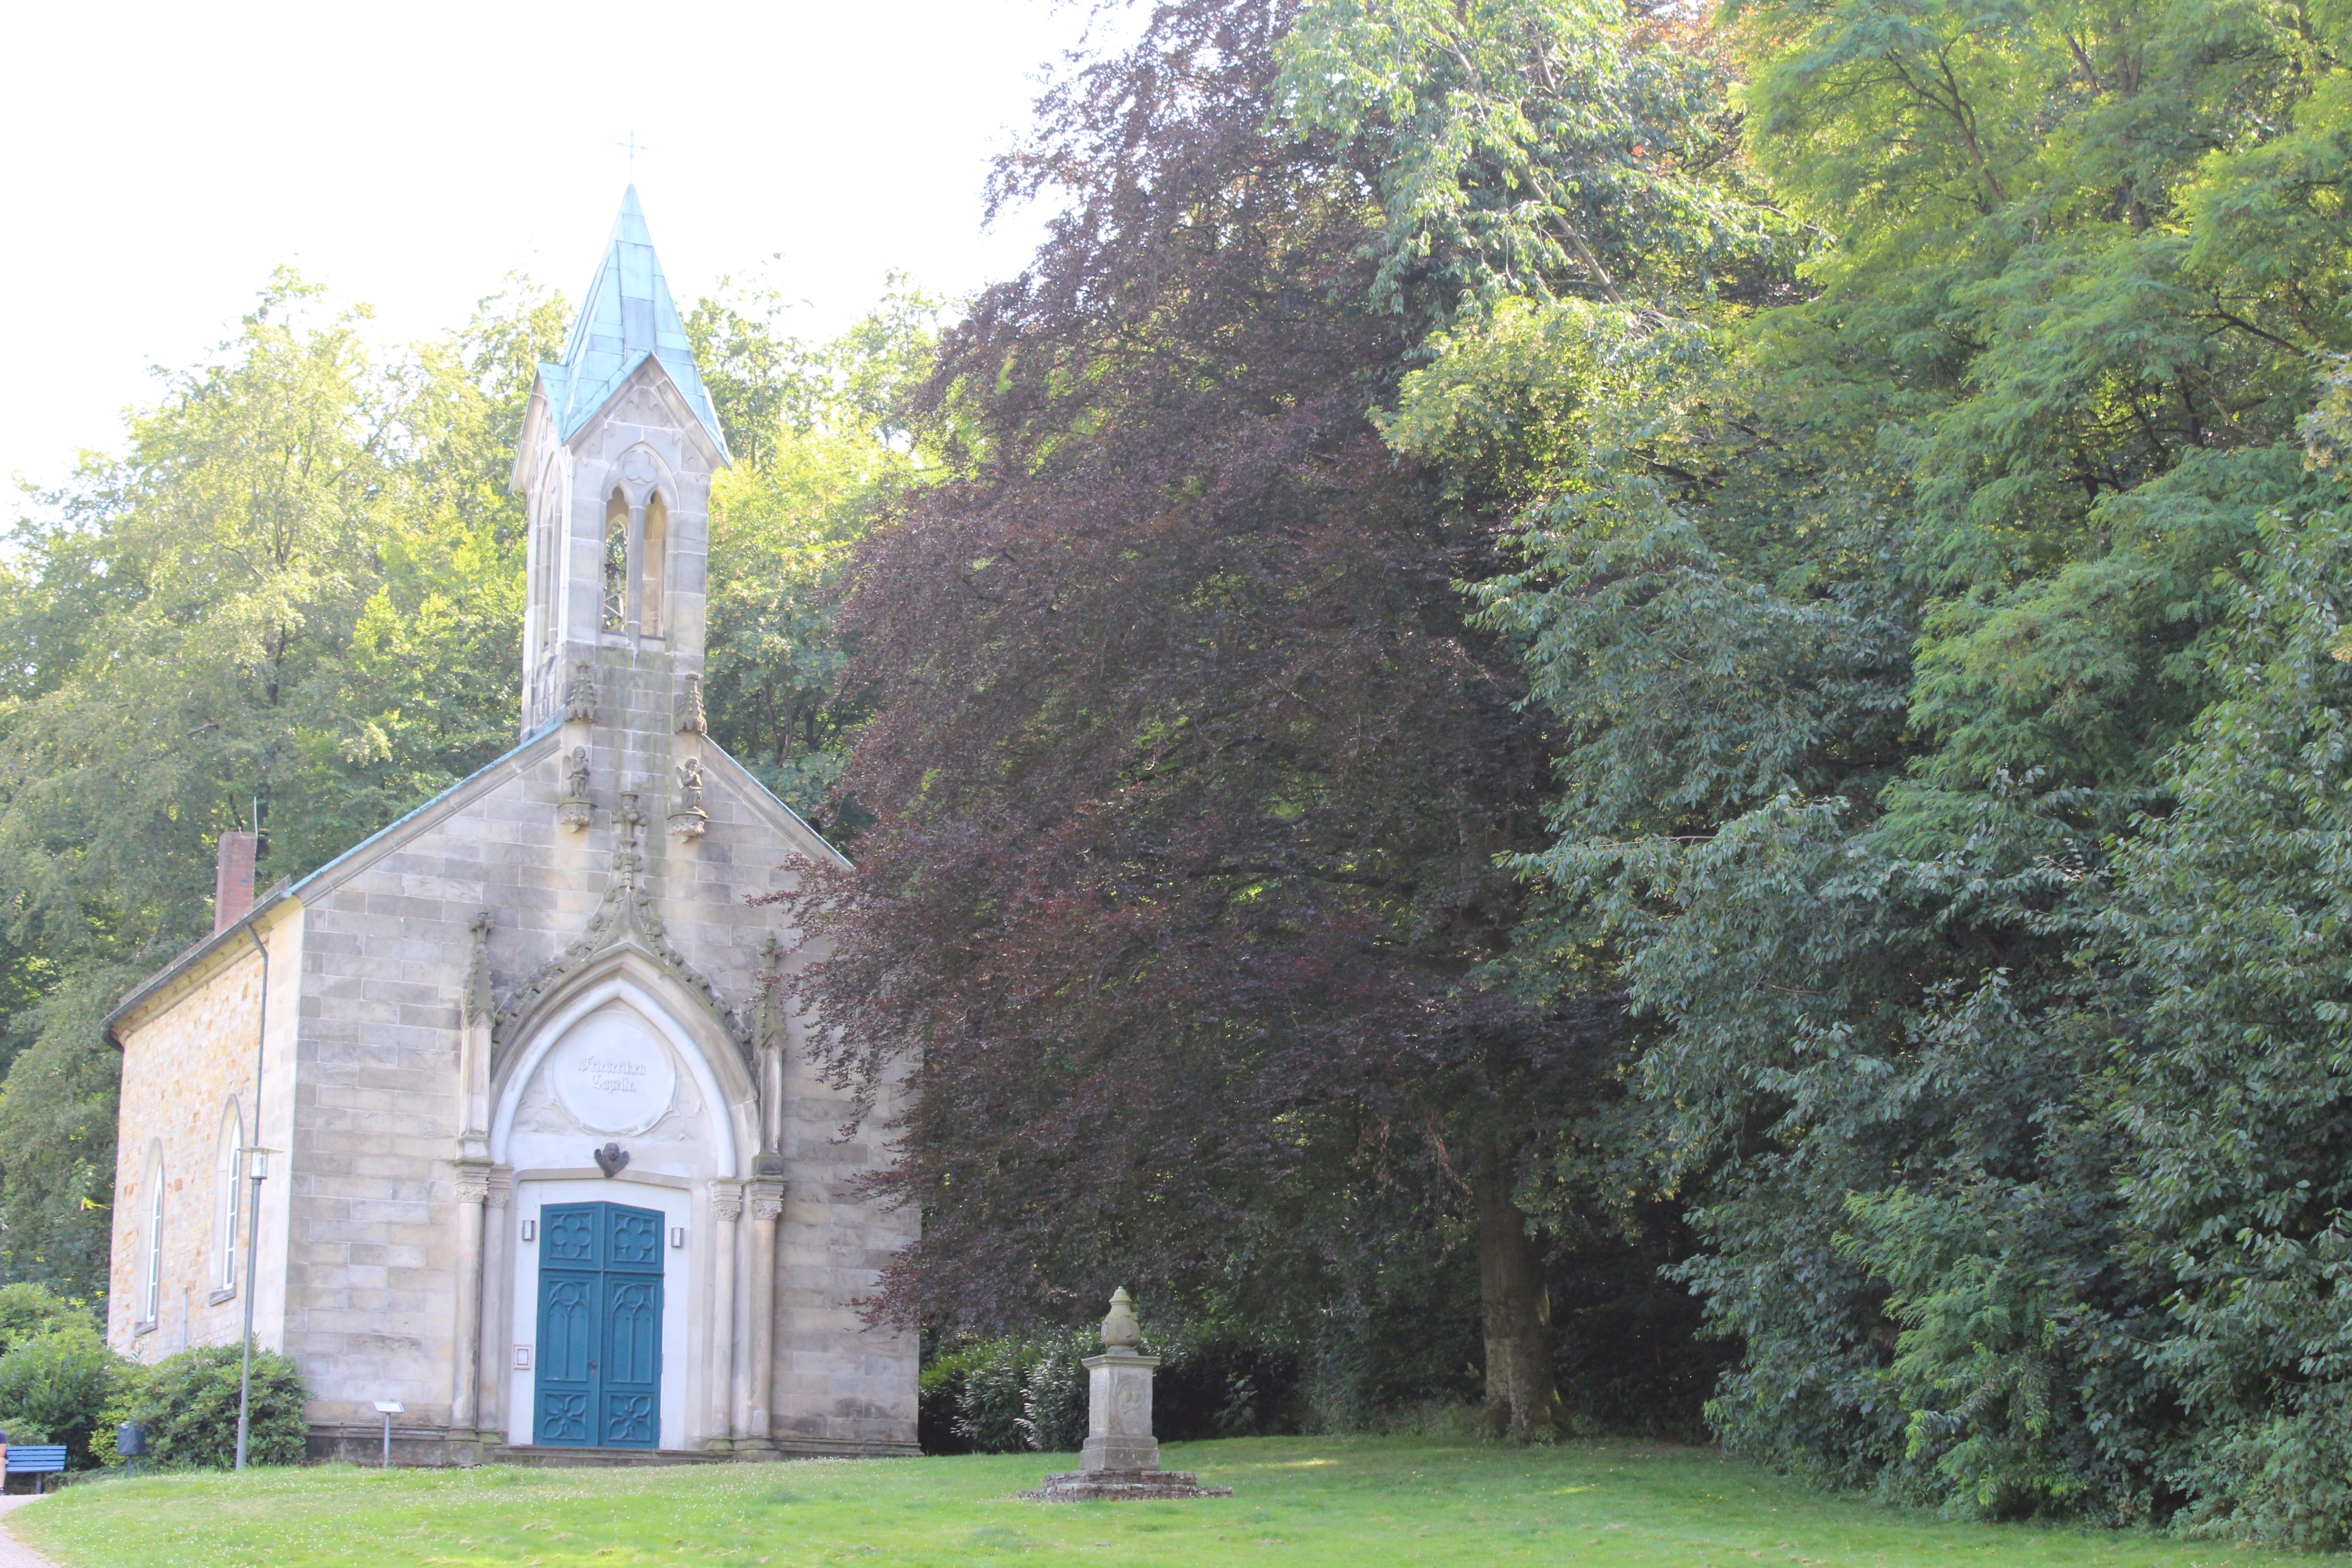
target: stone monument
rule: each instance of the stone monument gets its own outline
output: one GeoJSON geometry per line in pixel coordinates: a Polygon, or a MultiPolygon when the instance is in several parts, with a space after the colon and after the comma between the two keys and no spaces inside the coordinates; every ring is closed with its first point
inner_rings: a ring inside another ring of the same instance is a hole
{"type": "Polygon", "coordinates": [[[1201,1486],[1194,1472],[1162,1471],[1152,1421],[1152,1382],[1160,1357],[1139,1353],[1140,1329],[1126,1289],[1117,1289],[1099,1331],[1105,1352],[1083,1361],[1088,1373],[1088,1435],[1083,1446],[1080,1471],[1051,1475],[1038,1490],[1023,1495],[1046,1501],[1147,1500],[1233,1496],[1231,1488],[1201,1486]]]}

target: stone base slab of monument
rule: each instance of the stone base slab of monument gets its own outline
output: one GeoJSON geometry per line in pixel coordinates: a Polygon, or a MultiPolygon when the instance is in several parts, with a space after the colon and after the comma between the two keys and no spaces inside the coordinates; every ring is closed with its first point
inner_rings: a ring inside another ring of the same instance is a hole
{"type": "Polygon", "coordinates": [[[1154,1470],[1104,1470],[1071,1472],[1050,1475],[1037,1490],[1018,1494],[1024,1498],[1042,1501],[1133,1500],[1170,1500],[1234,1496],[1232,1488],[1199,1485],[1195,1472],[1154,1470]]]}
{"type": "Polygon", "coordinates": [[[1139,1353],[1134,1348],[1140,1336],[1124,1289],[1114,1296],[1111,1315],[1102,1329],[1106,1352],[1082,1362],[1088,1373],[1089,1432],[1082,1449],[1080,1470],[1049,1476],[1040,1489],[1022,1496],[1045,1501],[1149,1500],[1233,1496],[1231,1488],[1201,1487],[1194,1473],[1162,1471],[1153,1426],[1151,1383],[1160,1358],[1139,1353]]]}

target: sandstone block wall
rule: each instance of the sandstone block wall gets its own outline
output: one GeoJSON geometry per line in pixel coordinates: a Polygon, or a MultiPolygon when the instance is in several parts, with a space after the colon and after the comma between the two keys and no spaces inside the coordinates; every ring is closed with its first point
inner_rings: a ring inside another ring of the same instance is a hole
{"type": "MultiPolygon", "coordinates": [[[[108,1342],[121,1353],[149,1363],[194,1345],[236,1343],[243,1331],[244,1220],[240,1218],[233,1283],[223,1285],[220,1149],[224,1121],[233,1103],[247,1128],[252,1125],[263,963],[242,930],[213,942],[190,970],[116,1024],[122,1057],[109,1295],[108,1342]],[[145,1320],[148,1232],[156,1172],[164,1188],[160,1301],[153,1320],[145,1320]]],[[[284,1147],[302,927],[299,906],[284,905],[257,923],[270,951],[268,1037],[264,1053],[262,1146],[284,1147]]],[[[272,1343],[281,1314],[287,1184],[281,1160],[263,1186],[255,1326],[264,1343],[272,1343]]]]}

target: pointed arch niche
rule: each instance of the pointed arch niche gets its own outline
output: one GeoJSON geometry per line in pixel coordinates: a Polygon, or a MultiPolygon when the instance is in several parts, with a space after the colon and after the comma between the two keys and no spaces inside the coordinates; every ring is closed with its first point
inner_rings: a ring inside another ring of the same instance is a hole
{"type": "Polygon", "coordinates": [[[738,1342],[736,1214],[751,1157],[759,1146],[755,1092],[739,1048],[719,1023],[647,955],[625,945],[593,963],[529,1010],[494,1067],[489,1141],[493,1162],[512,1171],[511,1265],[488,1276],[506,1279],[486,1316],[482,1363],[506,1378],[499,1418],[511,1444],[538,1443],[541,1266],[546,1213],[603,1203],[662,1215],[659,1447],[683,1449],[729,1434],[742,1357],[738,1342]],[[595,1162],[596,1150],[617,1143],[630,1158],[609,1175],[595,1162]]]}

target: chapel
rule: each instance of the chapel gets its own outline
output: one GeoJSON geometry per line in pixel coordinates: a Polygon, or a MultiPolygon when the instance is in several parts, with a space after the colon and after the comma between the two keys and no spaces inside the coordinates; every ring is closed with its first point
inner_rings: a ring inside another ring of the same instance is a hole
{"type": "Polygon", "coordinates": [[[918,1348],[912,1334],[866,1325],[857,1307],[916,1221],[859,1194],[883,1151],[843,1131],[853,1108],[811,1070],[789,977],[815,958],[768,896],[837,853],[708,735],[702,703],[709,490],[727,445],[631,187],[559,362],[541,364],[511,469],[530,524],[519,745],[319,869],[254,897],[252,835],[223,835],[214,933],[131,991],[105,1023],[122,1064],[108,1335],[118,1351],[148,1363],[190,1346],[238,1344],[249,1314],[258,1345],[291,1357],[307,1381],[311,1456],[374,1458],[387,1414],[396,1462],[572,1461],[916,1452],[918,1348]]]}

